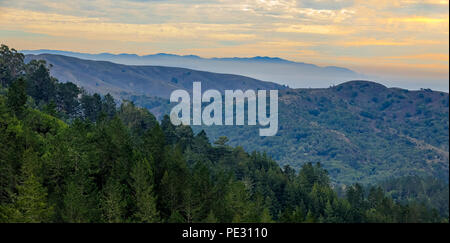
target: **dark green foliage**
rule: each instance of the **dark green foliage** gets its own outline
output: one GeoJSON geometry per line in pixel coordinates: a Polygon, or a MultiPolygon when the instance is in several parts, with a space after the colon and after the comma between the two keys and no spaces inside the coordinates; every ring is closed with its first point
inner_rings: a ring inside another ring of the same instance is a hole
{"type": "Polygon", "coordinates": [[[80,105],[78,99],[78,95],[79,95],[81,91],[80,90],[75,84],[69,82],[67,83],[60,83],[58,84],[57,93],[58,93],[57,98],[57,104],[59,105],[58,110],[65,114],[69,116],[76,116],[80,105]]]}
{"type": "MultiPolygon", "coordinates": [[[[136,107],[133,103],[128,101],[124,101],[121,105],[117,113],[119,117],[125,125],[135,133],[140,135],[145,131],[155,126],[157,122],[155,117],[147,110],[143,108],[136,107]]],[[[111,102],[112,97],[107,95],[104,102],[105,106],[109,107],[108,109],[104,110],[110,118],[115,112],[116,108],[112,104],[112,100],[111,102]],[[110,105],[106,104],[110,103],[110,105]]]]}
{"type": "Polygon", "coordinates": [[[134,197],[133,199],[136,203],[136,211],[134,215],[136,222],[142,222],[153,223],[159,221],[159,213],[157,210],[157,203],[153,185],[155,184],[153,172],[149,162],[144,158],[137,161],[131,172],[131,178],[133,181],[131,184],[134,197]]]}
{"type": "Polygon", "coordinates": [[[388,180],[379,184],[385,192],[397,202],[406,203],[410,203],[414,202],[421,203],[430,207],[438,209],[441,215],[448,218],[449,214],[449,209],[448,205],[449,199],[449,186],[446,182],[430,177],[407,176],[388,180]]]}
{"type": "MultiPolygon", "coordinates": [[[[332,188],[327,173],[320,164],[305,164],[297,174],[288,166],[282,171],[276,163],[264,154],[256,153],[248,154],[239,147],[233,148],[226,145],[226,139],[222,139],[213,147],[203,131],[194,137],[188,127],[164,126],[172,132],[163,131],[159,125],[143,130],[141,135],[132,132],[133,126],[127,127],[119,117],[94,122],[77,120],[69,126],[47,115],[28,108],[27,117],[17,121],[7,113],[2,113],[1,124],[23,127],[12,131],[19,139],[22,132],[27,138],[28,144],[14,143],[2,143],[2,150],[21,154],[18,160],[6,154],[2,158],[2,183],[5,189],[2,193],[0,220],[7,222],[274,222],[433,222],[443,220],[427,207],[411,202],[401,205],[388,198],[380,188],[371,189],[367,197],[362,186],[356,185],[349,187],[346,199],[339,198],[332,188]],[[166,139],[165,134],[172,134],[172,140],[166,139]]],[[[2,140],[8,135],[8,131],[1,130],[2,140]]],[[[6,111],[4,102],[0,109],[6,111]]]]}
{"type": "Polygon", "coordinates": [[[108,93],[107,95],[103,97],[102,107],[102,111],[110,118],[111,118],[115,115],[116,111],[116,104],[114,98],[108,93]]]}
{"type": "Polygon", "coordinates": [[[27,65],[33,65],[38,66],[33,68],[33,71],[26,76],[28,81],[27,86],[27,92],[30,96],[34,98],[37,104],[46,103],[50,101],[55,99],[57,92],[57,86],[58,86],[57,82],[54,78],[50,76],[49,71],[45,64],[37,61],[32,61],[27,65]]]}
{"type": "Polygon", "coordinates": [[[15,49],[11,49],[7,46],[2,44],[0,47],[0,86],[8,86],[20,76],[23,72],[25,68],[24,61],[24,54],[18,53],[15,49]]]}
{"type": "Polygon", "coordinates": [[[24,79],[20,78],[18,79],[12,83],[8,90],[7,97],[7,105],[16,116],[22,116],[23,113],[26,107],[27,98],[26,89],[26,83],[24,79]]]}
{"type": "MultiPolygon", "coordinates": [[[[47,191],[45,187],[40,183],[39,178],[34,175],[34,172],[24,170],[23,175],[23,182],[17,186],[17,194],[14,198],[13,202],[14,214],[10,216],[11,222],[37,223],[44,222],[51,222],[52,219],[53,209],[49,204],[47,197],[47,191]]],[[[36,163],[36,161],[30,161],[27,163],[36,163]]],[[[28,165],[24,164],[24,168],[28,165]]]]}
{"type": "Polygon", "coordinates": [[[84,112],[84,117],[92,121],[96,121],[100,114],[101,114],[102,108],[102,103],[101,98],[99,94],[95,94],[91,96],[84,93],[80,101],[82,107],[84,112]]]}

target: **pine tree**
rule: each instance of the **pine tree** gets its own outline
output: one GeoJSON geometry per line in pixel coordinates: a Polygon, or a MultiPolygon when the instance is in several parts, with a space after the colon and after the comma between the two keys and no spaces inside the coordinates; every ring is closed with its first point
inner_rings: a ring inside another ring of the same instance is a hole
{"type": "Polygon", "coordinates": [[[181,214],[177,211],[173,211],[169,218],[167,222],[170,223],[185,223],[185,220],[181,214]]]}
{"type": "Polygon", "coordinates": [[[230,216],[232,216],[231,221],[234,223],[239,223],[250,222],[248,218],[252,216],[251,214],[252,212],[250,206],[250,196],[243,182],[232,182],[227,193],[225,198],[225,202],[229,211],[230,216]]]}
{"type": "Polygon", "coordinates": [[[56,84],[56,80],[50,76],[50,70],[45,66],[45,62],[40,62],[36,64],[37,68],[31,73],[27,79],[28,82],[27,87],[28,93],[39,105],[41,102],[44,104],[56,99],[57,90],[56,84]]]}
{"type": "Polygon", "coordinates": [[[170,118],[168,115],[165,115],[162,120],[161,123],[161,128],[163,131],[165,136],[165,140],[167,144],[175,144],[178,140],[179,139],[176,134],[175,130],[175,126],[171,123],[170,118]]]}
{"type": "Polygon", "coordinates": [[[27,97],[26,90],[26,83],[24,79],[20,78],[18,79],[12,83],[8,90],[7,97],[7,105],[16,116],[21,117],[23,113],[26,108],[27,97]]]}
{"type": "Polygon", "coordinates": [[[366,204],[364,196],[364,191],[361,185],[357,184],[354,185],[349,187],[347,191],[347,199],[352,208],[351,213],[353,222],[363,222],[364,214],[365,209],[366,211],[366,204]]]}
{"type": "Polygon", "coordinates": [[[103,191],[103,195],[101,201],[103,216],[104,220],[109,223],[121,223],[125,221],[125,212],[126,202],[123,198],[123,189],[121,184],[116,181],[111,179],[107,183],[103,191]]]}
{"type": "Polygon", "coordinates": [[[114,117],[114,116],[116,113],[116,104],[113,97],[108,93],[108,94],[103,97],[102,104],[102,111],[110,118],[114,117]]]}
{"type": "Polygon", "coordinates": [[[96,189],[95,191],[92,182],[88,176],[79,174],[79,172],[69,180],[63,200],[62,218],[64,222],[79,223],[97,222],[100,220],[99,217],[98,197],[96,189]]]}
{"type": "Polygon", "coordinates": [[[50,222],[54,214],[54,210],[52,206],[49,205],[47,195],[47,189],[42,184],[42,178],[35,175],[41,170],[41,165],[37,154],[30,148],[23,153],[22,158],[21,174],[22,182],[17,187],[17,194],[14,199],[16,216],[15,214],[14,221],[21,222],[37,223],[42,222],[50,222]]]}
{"type": "MultiPolygon", "coordinates": [[[[140,147],[140,151],[144,157],[152,157],[152,161],[150,161],[151,168],[153,168],[154,178],[155,182],[161,181],[164,171],[166,167],[165,152],[164,148],[165,144],[165,140],[164,133],[157,122],[154,127],[146,131],[142,136],[142,144],[140,147]]],[[[159,190],[156,184],[155,192],[159,190]]]]}
{"type": "Polygon", "coordinates": [[[132,170],[131,175],[132,181],[132,188],[134,192],[134,199],[136,203],[137,209],[134,215],[136,222],[144,222],[148,223],[159,222],[159,213],[157,210],[157,201],[153,191],[154,185],[153,177],[153,173],[148,160],[144,159],[139,159],[132,170]]]}
{"type": "Polygon", "coordinates": [[[295,210],[293,212],[292,216],[293,222],[300,223],[304,221],[305,219],[305,207],[303,203],[301,201],[299,206],[296,206],[295,210]]]}
{"type": "Polygon", "coordinates": [[[78,96],[81,92],[81,89],[74,84],[75,83],[68,82],[66,83],[58,83],[57,88],[57,102],[58,110],[61,111],[71,117],[78,115],[79,109],[80,104],[78,100],[78,96]]]}
{"type": "Polygon", "coordinates": [[[309,210],[306,216],[305,223],[316,223],[316,219],[312,212],[310,211],[309,210]]]}
{"type": "Polygon", "coordinates": [[[378,207],[382,202],[385,196],[382,188],[378,186],[379,187],[371,187],[369,191],[368,199],[369,207],[374,208],[378,207]]]}
{"type": "Polygon", "coordinates": [[[35,223],[46,222],[50,222],[53,215],[53,208],[48,205],[47,198],[47,192],[38,179],[33,173],[28,173],[23,183],[17,187],[18,193],[15,203],[17,212],[16,218],[17,222],[35,223]]]}
{"type": "Polygon", "coordinates": [[[84,113],[84,118],[89,120],[93,122],[96,121],[100,114],[102,106],[101,97],[100,95],[96,93],[92,96],[85,93],[84,92],[81,98],[81,105],[83,109],[84,113]]]}
{"type": "Polygon", "coordinates": [[[182,153],[179,148],[173,148],[167,147],[165,152],[166,168],[164,168],[164,172],[163,176],[161,180],[160,191],[161,198],[160,199],[161,203],[159,204],[162,206],[164,213],[168,215],[176,211],[183,214],[183,209],[185,208],[186,204],[185,205],[186,188],[189,184],[188,183],[189,174],[187,166],[182,153]]]}
{"type": "Polygon", "coordinates": [[[219,222],[215,215],[214,216],[214,212],[211,210],[208,214],[208,215],[204,221],[204,223],[217,223],[219,222]]]}
{"type": "Polygon", "coordinates": [[[262,212],[260,219],[260,222],[263,223],[272,223],[274,222],[272,216],[271,216],[269,208],[265,207],[262,212]]]}

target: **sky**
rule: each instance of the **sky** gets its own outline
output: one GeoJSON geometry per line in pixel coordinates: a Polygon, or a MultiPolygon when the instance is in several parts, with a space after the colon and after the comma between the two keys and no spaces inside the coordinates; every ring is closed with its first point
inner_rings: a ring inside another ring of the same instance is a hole
{"type": "Polygon", "coordinates": [[[324,66],[331,65],[346,67],[358,72],[406,83],[418,82],[424,87],[431,86],[448,92],[449,64],[449,0],[234,0],[115,0],[81,0],[77,1],[55,0],[0,0],[0,42],[18,50],[48,49],[92,53],[132,53],[140,55],[163,53],[186,55],[194,54],[204,57],[240,57],[269,56],[324,66]]]}

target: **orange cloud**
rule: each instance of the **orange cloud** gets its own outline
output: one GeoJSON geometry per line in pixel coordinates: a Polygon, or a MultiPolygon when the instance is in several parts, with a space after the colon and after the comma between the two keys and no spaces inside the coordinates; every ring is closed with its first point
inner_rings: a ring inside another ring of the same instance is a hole
{"type": "Polygon", "coordinates": [[[333,25],[316,25],[298,24],[294,24],[296,25],[292,25],[282,26],[277,28],[274,30],[278,32],[297,33],[319,34],[328,35],[343,35],[351,33],[355,31],[349,28],[333,25]]]}
{"type": "Polygon", "coordinates": [[[441,45],[446,43],[445,41],[437,40],[413,40],[409,39],[403,40],[389,40],[383,39],[367,38],[363,38],[361,39],[360,39],[349,41],[340,42],[336,43],[337,45],[348,46],[402,46],[423,45],[441,45]]]}
{"type": "Polygon", "coordinates": [[[435,24],[436,24],[448,22],[448,17],[446,18],[435,18],[423,17],[417,16],[419,17],[415,17],[397,18],[391,18],[387,21],[390,22],[397,22],[416,23],[435,24]]]}

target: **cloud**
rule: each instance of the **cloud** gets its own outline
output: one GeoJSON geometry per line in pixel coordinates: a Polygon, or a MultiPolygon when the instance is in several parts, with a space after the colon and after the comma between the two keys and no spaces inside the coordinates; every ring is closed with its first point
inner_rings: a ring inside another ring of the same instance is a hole
{"type": "Polygon", "coordinates": [[[413,16],[415,17],[399,18],[392,18],[388,20],[392,21],[407,22],[413,23],[417,23],[434,24],[443,23],[448,22],[448,17],[447,19],[441,18],[433,18],[423,17],[419,17],[413,16]]]}
{"type": "Polygon", "coordinates": [[[297,0],[297,5],[302,8],[320,9],[323,10],[339,10],[345,8],[351,7],[355,4],[354,0],[297,0]]]}
{"type": "Polygon", "coordinates": [[[440,62],[449,62],[449,56],[448,54],[438,53],[430,53],[426,54],[409,55],[403,56],[388,56],[385,58],[389,59],[393,59],[400,60],[398,59],[409,60],[426,60],[440,62]]]}
{"type": "Polygon", "coordinates": [[[366,46],[408,46],[429,45],[445,45],[446,43],[445,41],[439,40],[426,40],[404,39],[385,39],[365,38],[360,38],[358,39],[340,42],[335,43],[339,45],[351,47],[366,46]]]}
{"type": "Polygon", "coordinates": [[[290,25],[277,28],[277,29],[274,30],[279,32],[300,33],[318,34],[327,35],[340,35],[349,34],[353,32],[354,31],[350,28],[342,27],[343,26],[329,25],[312,25],[302,24],[298,24],[296,25],[290,25]]]}
{"type": "Polygon", "coordinates": [[[73,38],[80,37],[96,40],[113,40],[127,42],[127,41],[149,43],[147,42],[162,41],[172,39],[186,39],[207,41],[208,40],[226,40],[230,41],[247,40],[255,37],[255,34],[241,33],[251,28],[251,25],[231,25],[191,23],[151,24],[129,24],[109,22],[105,22],[100,18],[71,16],[58,14],[48,14],[32,11],[1,8],[0,9],[4,14],[3,18],[5,26],[9,26],[10,30],[21,29],[33,33],[39,33],[54,36],[73,38]]]}
{"type": "Polygon", "coordinates": [[[411,15],[418,14],[428,16],[432,16],[438,14],[445,14],[449,12],[448,3],[450,2],[443,0],[423,0],[421,1],[405,1],[400,5],[394,6],[391,8],[386,10],[402,14],[411,15]]]}

